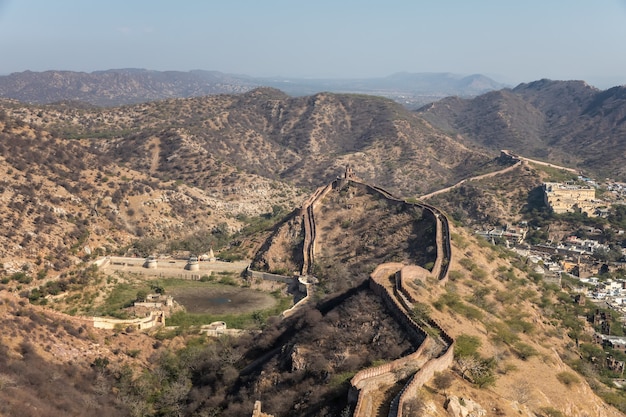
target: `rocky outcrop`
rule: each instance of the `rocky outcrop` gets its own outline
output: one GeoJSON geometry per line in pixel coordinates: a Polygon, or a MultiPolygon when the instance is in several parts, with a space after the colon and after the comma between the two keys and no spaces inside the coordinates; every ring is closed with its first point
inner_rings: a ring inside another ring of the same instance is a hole
{"type": "Polygon", "coordinates": [[[482,417],[487,415],[487,411],[477,403],[470,399],[461,397],[451,396],[447,399],[446,406],[447,412],[450,417],[482,417]]]}

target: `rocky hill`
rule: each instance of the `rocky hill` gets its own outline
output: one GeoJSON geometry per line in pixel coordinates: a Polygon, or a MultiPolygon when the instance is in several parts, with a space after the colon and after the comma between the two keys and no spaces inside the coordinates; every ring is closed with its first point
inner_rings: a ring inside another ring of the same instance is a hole
{"type": "Polygon", "coordinates": [[[370,94],[391,98],[409,107],[414,108],[449,95],[472,96],[505,87],[489,78],[478,74],[466,76],[446,73],[401,73],[382,78],[362,79],[304,79],[280,77],[272,78],[261,78],[210,71],[196,70],[187,72],[177,71],[153,71],[141,69],[116,69],[89,73],[68,71],[22,72],[0,77],[0,97],[16,99],[24,102],[45,104],[69,100],[104,106],[112,106],[172,98],[184,98],[208,95],[240,93],[259,87],[274,87],[296,96],[309,95],[324,91],[333,92],[370,94]]]}
{"type": "MultiPolygon", "coordinates": [[[[443,215],[425,214],[417,206],[396,201],[370,187],[350,186],[331,190],[313,208],[316,226],[313,271],[320,280],[309,307],[285,321],[255,317],[263,331],[238,338],[200,338],[189,333],[184,341],[174,333],[161,333],[158,340],[147,334],[96,334],[67,316],[27,304],[35,287],[45,288],[52,301],[58,285],[70,285],[78,292],[99,280],[102,289],[119,284],[117,278],[103,275],[95,268],[73,268],[74,264],[101,254],[126,251],[143,257],[158,250],[198,252],[232,239],[231,232],[253,226],[272,236],[265,242],[245,235],[231,244],[254,256],[254,267],[284,274],[299,269],[305,257],[306,226],[296,210],[287,221],[272,228],[273,221],[300,205],[312,189],[334,178],[349,164],[366,181],[405,196],[420,194],[503,165],[466,137],[452,137],[392,101],[378,97],[324,93],[294,99],[274,89],[257,89],[243,94],[167,100],[105,109],[70,103],[38,106],[3,100],[0,118],[0,198],[2,269],[0,315],[5,333],[0,340],[0,414],[40,415],[47,404],[51,415],[74,413],[78,402],[97,415],[249,415],[255,398],[263,399],[264,409],[277,416],[350,414],[355,404],[348,396],[351,378],[362,368],[380,365],[393,383],[373,392],[379,415],[387,415],[408,377],[402,369],[384,366],[418,349],[419,342],[379,295],[384,284],[392,295],[399,282],[386,276],[374,292],[368,274],[381,262],[401,262],[422,267],[405,284],[410,290],[403,316],[425,323],[434,318],[440,325],[421,332],[434,340],[444,340],[452,364],[427,381],[403,411],[419,415],[446,416],[445,403],[476,404],[495,415],[556,416],[561,415],[614,417],[622,414],[602,401],[591,388],[619,407],[623,392],[604,384],[593,360],[592,328],[581,318],[588,312],[560,288],[540,280],[518,256],[475,239],[462,229],[437,229],[443,215]],[[65,374],[75,383],[67,388],[68,401],[56,398],[19,407],[35,391],[50,397],[65,374]],[[427,273],[436,267],[450,272],[443,283],[427,273]],[[161,339],[171,340],[168,350],[161,350],[161,339]]],[[[522,199],[524,192],[493,189],[494,182],[468,183],[455,191],[479,196],[474,207],[461,207],[461,215],[483,214],[486,222],[499,217],[522,199]]],[[[533,187],[537,176],[526,166],[499,178],[507,188],[533,187]]],[[[520,90],[514,95],[520,105],[532,100],[520,90]]],[[[70,307],[74,294],[66,294],[63,302],[70,307]]],[[[428,352],[429,358],[439,358],[437,349],[428,352]]],[[[533,106],[549,106],[535,97],[533,106]]],[[[92,297],[106,297],[95,289],[92,297]]]]}
{"type": "Polygon", "coordinates": [[[284,214],[298,206],[310,190],[332,179],[348,165],[354,166],[363,178],[385,186],[400,195],[413,196],[458,181],[474,172],[496,169],[491,156],[464,147],[391,100],[369,96],[324,94],[294,98],[274,89],[257,89],[241,95],[225,95],[160,101],[119,107],[100,108],[68,102],[52,105],[30,105],[8,100],[1,101],[0,130],[1,184],[0,216],[5,226],[0,234],[2,249],[0,257],[5,273],[11,275],[29,269],[32,275],[63,271],[75,263],[98,254],[133,253],[142,256],[154,251],[167,251],[178,248],[198,253],[230,243],[227,237],[249,225],[254,218],[284,214]]]}
{"type": "Polygon", "coordinates": [[[626,144],[624,140],[626,109],[626,87],[615,87],[605,91],[598,90],[581,81],[561,81],[541,80],[512,88],[488,93],[472,99],[448,98],[424,107],[417,112],[435,126],[457,133],[466,145],[473,144],[490,150],[507,149],[536,158],[555,161],[593,173],[597,177],[614,177],[624,180],[626,176],[626,171],[622,162],[626,151],[626,144]]]}
{"type": "Polygon", "coordinates": [[[65,138],[83,138],[86,146],[92,147],[114,160],[163,179],[174,179],[203,188],[220,186],[217,177],[227,185],[239,182],[249,174],[255,174],[278,181],[289,181],[298,186],[312,189],[322,182],[331,180],[349,164],[353,165],[364,179],[384,185],[397,194],[408,196],[422,193],[456,181],[477,170],[488,170],[492,156],[465,147],[391,100],[370,96],[321,93],[313,96],[292,98],[275,89],[258,89],[241,95],[227,95],[171,100],[105,109],[77,107],[70,104],[42,106],[7,105],[7,113],[65,138]]]}
{"type": "MultiPolygon", "coordinates": [[[[414,306],[409,313],[417,321],[433,317],[455,341],[453,366],[436,374],[402,409],[403,415],[435,416],[452,415],[469,415],[467,410],[453,411],[457,406],[450,403],[458,400],[460,407],[477,407],[477,415],[574,416],[622,416],[621,412],[606,405],[591,391],[590,384],[603,396],[612,397],[621,391],[608,386],[601,388],[595,372],[585,368],[581,360],[591,345],[591,326],[580,319],[582,311],[567,293],[533,275],[522,259],[508,251],[477,240],[465,231],[453,227],[451,231],[452,258],[446,285],[440,285],[434,277],[417,275],[402,281],[404,290],[398,288],[398,277],[392,274],[386,281],[397,289],[392,293],[410,293],[411,304],[405,299],[401,304],[414,306]],[[571,337],[575,334],[580,336],[580,351],[571,337]],[[570,318],[562,312],[579,308],[570,318]],[[576,373],[575,369],[583,373],[587,379],[576,373]]],[[[317,276],[321,279],[318,292],[330,290],[352,295],[356,290],[367,293],[358,283],[360,268],[394,260],[409,264],[426,265],[433,242],[428,240],[429,223],[407,205],[391,204],[375,192],[351,183],[343,187],[339,186],[321,198],[315,208],[317,276]]],[[[298,383],[301,377],[293,370],[294,357],[298,358],[298,369],[317,369],[313,349],[319,354],[328,348],[323,338],[311,338],[309,344],[296,335],[291,343],[282,339],[283,347],[265,359],[257,374],[246,378],[246,382],[264,403],[263,410],[277,416],[290,415],[295,410],[306,410],[306,415],[325,415],[326,410],[314,401],[331,384],[317,383],[302,400],[289,400],[293,383],[298,383]],[[274,381],[274,389],[283,389],[285,395],[273,395],[268,380],[274,381]],[[291,347],[295,343],[298,347],[296,355],[291,347]]],[[[378,389],[367,394],[378,415],[396,415],[392,400],[405,384],[401,369],[395,369],[396,382],[378,382],[378,389]]],[[[254,265],[261,268],[271,258],[284,260],[293,257],[293,244],[289,241],[291,224],[285,223],[277,232],[254,265]]],[[[338,347],[337,334],[330,324],[336,316],[324,308],[324,299],[305,312],[300,324],[306,335],[320,325],[338,347]]],[[[354,411],[351,404],[333,396],[340,409],[354,411]]],[[[362,304],[370,306],[351,317],[358,321],[363,311],[376,312],[372,305],[362,299],[362,304]]],[[[335,362],[325,365],[331,381],[335,381],[335,362]]],[[[615,397],[612,403],[621,407],[621,401],[615,397]]],[[[331,407],[332,402],[325,401],[324,406],[331,407]]]]}
{"type": "Polygon", "coordinates": [[[241,229],[246,224],[235,218],[272,213],[274,207],[291,207],[303,198],[294,187],[251,174],[233,184],[222,186],[222,179],[229,179],[236,169],[223,165],[221,173],[214,175],[219,184],[208,191],[171,180],[159,179],[134,169],[125,167],[102,152],[78,141],[60,138],[2,112],[0,116],[0,216],[3,226],[0,236],[0,255],[3,273],[11,274],[29,270],[34,274],[65,270],[73,264],[96,254],[102,255],[132,249],[132,245],[142,239],[151,243],[148,253],[156,249],[155,242],[170,245],[175,242],[196,245],[196,252],[215,245],[219,235],[241,229]]]}

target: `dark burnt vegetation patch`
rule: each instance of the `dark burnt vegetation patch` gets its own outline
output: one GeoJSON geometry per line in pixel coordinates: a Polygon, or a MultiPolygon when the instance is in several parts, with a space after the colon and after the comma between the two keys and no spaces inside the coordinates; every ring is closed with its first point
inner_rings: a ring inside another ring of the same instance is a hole
{"type": "Polygon", "coordinates": [[[97,372],[68,363],[63,365],[52,364],[39,356],[30,342],[23,342],[19,348],[21,359],[8,359],[2,354],[0,378],[0,414],[20,417],[81,415],[106,416],[125,416],[130,415],[126,407],[109,391],[113,381],[108,378],[99,378],[97,372]]]}

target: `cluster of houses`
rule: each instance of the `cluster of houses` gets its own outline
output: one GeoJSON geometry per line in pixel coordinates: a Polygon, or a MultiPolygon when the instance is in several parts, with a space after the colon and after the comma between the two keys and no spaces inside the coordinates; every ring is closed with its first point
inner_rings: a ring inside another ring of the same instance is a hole
{"type": "Polygon", "coordinates": [[[502,241],[508,248],[513,244],[521,244],[524,240],[528,230],[527,222],[520,222],[520,224],[516,226],[508,225],[501,227],[490,228],[485,230],[476,230],[475,233],[493,243],[502,241]]]}
{"type": "Polygon", "coordinates": [[[613,195],[617,200],[626,200],[626,183],[608,181],[606,184],[607,191],[613,195]]]}
{"type": "MultiPolygon", "coordinates": [[[[615,329],[611,329],[612,316],[621,318],[617,323],[626,324],[626,279],[600,279],[595,275],[621,268],[626,270],[626,263],[601,263],[596,259],[598,254],[608,253],[611,248],[595,239],[570,236],[558,242],[547,244],[533,245],[523,244],[529,227],[525,222],[514,226],[506,226],[474,231],[479,235],[494,243],[504,244],[515,252],[526,257],[528,264],[533,272],[541,276],[547,282],[561,285],[561,277],[565,274],[578,279],[581,285],[576,289],[577,299],[584,303],[585,299],[608,308],[611,314],[598,309],[593,319],[597,331],[594,335],[594,341],[602,346],[626,353],[626,337],[615,335],[615,329]]],[[[606,186],[611,202],[596,198],[596,190],[600,185],[590,178],[579,177],[578,183],[547,183],[543,185],[545,203],[556,213],[585,213],[589,216],[608,217],[610,204],[626,200],[626,183],[608,182],[606,186]]],[[[605,367],[623,375],[625,363],[609,355],[606,359],[605,367]]],[[[586,237],[603,234],[602,230],[582,227],[586,237]]],[[[625,234],[623,230],[616,230],[617,235],[625,234]]]]}

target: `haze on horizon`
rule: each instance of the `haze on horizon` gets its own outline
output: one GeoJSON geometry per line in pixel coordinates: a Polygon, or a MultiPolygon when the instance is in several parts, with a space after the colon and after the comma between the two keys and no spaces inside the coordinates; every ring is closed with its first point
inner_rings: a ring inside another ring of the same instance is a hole
{"type": "Polygon", "coordinates": [[[308,2],[288,0],[187,1],[174,3],[166,0],[112,0],[105,2],[87,2],[80,0],[0,0],[0,75],[24,71],[66,70],[87,72],[117,68],[137,68],[185,71],[199,69],[266,77],[333,78],[363,78],[382,77],[399,72],[447,72],[466,75],[479,73],[513,85],[545,78],[560,80],[579,79],[601,88],[626,84],[626,55],[623,50],[623,41],[626,37],[626,0],[595,2],[576,0],[546,2],[535,0],[520,2],[447,0],[436,2],[404,0],[353,0],[308,2]]]}

